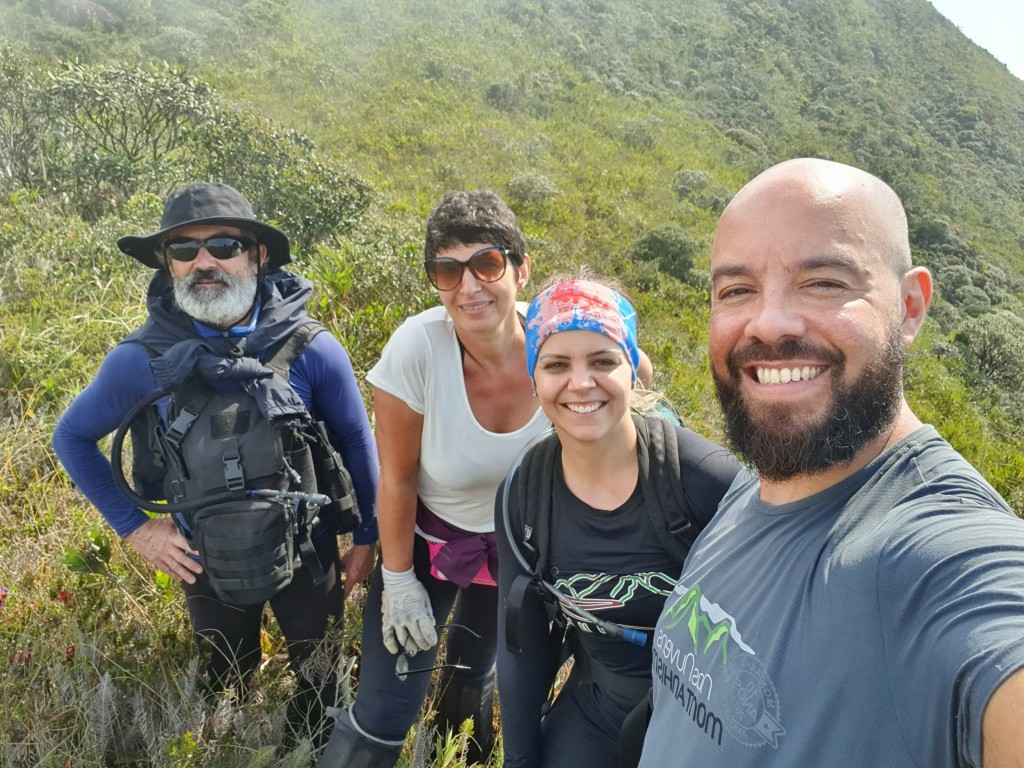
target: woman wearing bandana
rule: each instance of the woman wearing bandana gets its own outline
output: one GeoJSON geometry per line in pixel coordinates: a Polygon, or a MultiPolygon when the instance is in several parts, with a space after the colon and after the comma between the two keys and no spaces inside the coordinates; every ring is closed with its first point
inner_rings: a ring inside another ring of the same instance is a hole
{"type": "Polygon", "coordinates": [[[556,279],[530,303],[526,323],[526,363],[540,406],[556,433],[532,448],[498,493],[497,522],[500,599],[498,669],[505,768],[580,766],[617,768],[631,749],[619,743],[624,721],[633,710],[641,715],[651,680],[651,631],[681,571],[681,559],[696,532],[708,522],[740,466],[730,452],[681,426],[667,425],[649,412],[658,399],[637,386],[638,350],[635,311],[627,300],[603,281],[584,272],[581,279],[556,279]],[[665,518],[690,522],[690,539],[679,545],[658,527],[665,518]],[[557,670],[567,651],[573,658],[572,671],[550,709],[548,700],[557,670]],[[547,509],[547,520],[525,528],[520,523],[528,505],[536,519],[538,509],[547,509]],[[651,477],[675,477],[667,505],[651,477]],[[656,515],[649,510],[655,494],[665,511],[656,515]],[[677,464],[672,471],[661,465],[669,460],[677,464]],[[569,627],[564,643],[560,627],[569,627]],[[533,565],[523,551],[536,556],[533,565]]]}

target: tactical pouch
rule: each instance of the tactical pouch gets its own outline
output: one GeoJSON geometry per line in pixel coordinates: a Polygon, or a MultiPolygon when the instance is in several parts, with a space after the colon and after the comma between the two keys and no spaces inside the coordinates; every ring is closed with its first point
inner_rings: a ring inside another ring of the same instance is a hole
{"type": "Polygon", "coordinates": [[[349,533],[359,526],[361,519],[354,489],[350,474],[330,442],[323,422],[315,421],[307,428],[313,435],[309,442],[316,480],[317,490],[331,499],[332,503],[321,508],[319,515],[320,520],[336,533],[349,533]]]}
{"type": "Polygon", "coordinates": [[[252,605],[268,600],[291,582],[296,564],[291,508],[269,500],[237,500],[210,505],[192,513],[190,523],[192,540],[201,557],[212,588],[220,599],[233,605],[252,605]]]}

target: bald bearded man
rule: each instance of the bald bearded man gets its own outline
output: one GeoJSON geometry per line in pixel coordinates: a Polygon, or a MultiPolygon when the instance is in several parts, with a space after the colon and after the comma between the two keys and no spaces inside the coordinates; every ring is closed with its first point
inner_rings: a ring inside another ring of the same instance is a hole
{"type": "Polygon", "coordinates": [[[725,496],[715,518],[696,543],[657,626],[653,656],[654,710],[644,747],[642,768],[791,766],[796,767],[1024,766],[1024,641],[1024,524],[976,470],[908,407],[902,384],[906,351],[922,327],[932,296],[932,279],[926,268],[912,266],[906,216],[898,196],[882,181],[859,169],[824,160],[797,159],[769,168],[740,191],[722,215],[712,249],[709,342],[712,371],[731,444],[748,465],[725,496]]]}

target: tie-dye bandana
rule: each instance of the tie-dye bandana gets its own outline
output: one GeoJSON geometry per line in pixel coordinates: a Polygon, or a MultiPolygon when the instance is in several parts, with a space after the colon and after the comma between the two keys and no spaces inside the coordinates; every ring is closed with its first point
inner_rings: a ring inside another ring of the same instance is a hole
{"type": "Polygon", "coordinates": [[[578,280],[558,284],[546,290],[533,299],[528,309],[526,325],[527,343],[527,364],[529,375],[533,377],[540,349],[546,339],[554,333],[573,330],[586,330],[598,332],[612,339],[622,350],[631,364],[634,381],[639,361],[639,352],[636,335],[636,311],[625,298],[606,286],[588,281],[578,280]]]}

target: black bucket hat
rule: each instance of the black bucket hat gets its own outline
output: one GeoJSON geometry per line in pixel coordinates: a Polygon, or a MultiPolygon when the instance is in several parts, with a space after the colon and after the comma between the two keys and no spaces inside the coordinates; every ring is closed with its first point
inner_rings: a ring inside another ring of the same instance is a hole
{"type": "Polygon", "coordinates": [[[159,231],[144,235],[121,237],[116,244],[121,251],[153,269],[160,269],[162,265],[156,253],[157,246],[170,230],[189,225],[220,224],[252,232],[267,249],[267,270],[272,271],[291,261],[289,238],[279,229],[255,219],[251,204],[235,189],[225,184],[201,182],[181,188],[170,194],[165,203],[159,231]]]}

